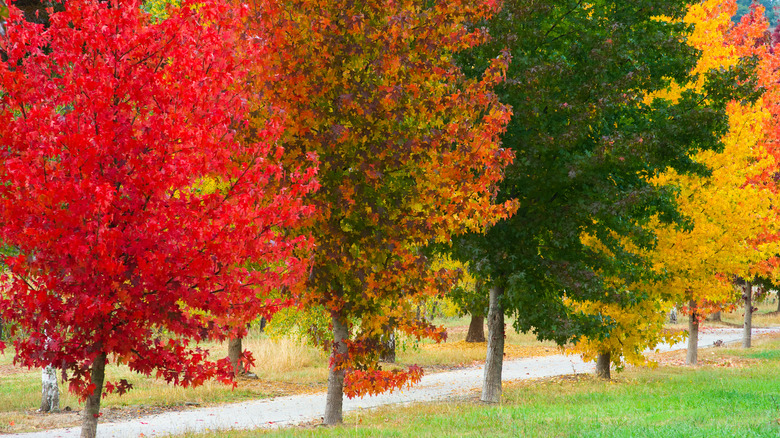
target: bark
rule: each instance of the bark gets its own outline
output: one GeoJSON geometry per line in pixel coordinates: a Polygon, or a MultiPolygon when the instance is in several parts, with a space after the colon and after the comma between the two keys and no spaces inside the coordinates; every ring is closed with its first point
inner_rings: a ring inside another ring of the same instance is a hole
{"type": "Polygon", "coordinates": [[[348,337],[348,330],[347,326],[338,315],[334,314],[332,317],[334,340],[334,347],[331,353],[326,404],[326,409],[323,423],[326,425],[334,425],[343,423],[343,388],[345,373],[343,366],[343,358],[347,353],[347,346],[345,342],[348,337]]]}
{"type": "Polygon", "coordinates": [[[467,335],[465,341],[472,343],[479,343],[486,342],[484,330],[484,316],[479,315],[471,314],[471,319],[467,335]]]}
{"type": "Polygon", "coordinates": [[[242,353],[242,338],[238,337],[236,338],[232,338],[229,340],[228,351],[228,356],[231,363],[236,377],[244,374],[245,370],[243,364],[240,360],[242,353]]]}
{"type": "Polygon", "coordinates": [[[42,370],[42,394],[40,412],[50,412],[55,413],[60,412],[59,397],[59,390],[57,377],[55,368],[49,365],[42,370]]]}
{"type": "Polygon", "coordinates": [[[495,285],[490,289],[489,300],[488,327],[488,340],[486,362],[484,370],[484,380],[481,401],[488,403],[499,403],[502,390],[502,373],[504,349],[504,311],[500,301],[504,291],[502,286],[495,285]]]}
{"type": "Polygon", "coordinates": [[[597,377],[607,380],[611,379],[610,369],[611,365],[611,352],[600,352],[597,357],[596,369],[595,372],[597,377]]]}
{"type": "Polygon", "coordinates": [[[751,348],[752,319],[752,282],[747,282],[745,283],[743,296],[745,304],[743,334],[743,348],[751,348]]]}
{"type": "Polygon", "coordinates": [[[720,322],[722,321],[721,314],[721,310],[710,315],[706,318],[707,321],[720,322]]]}
{"type": "Polygon", "coordinates": [[[385,328],[382,338],[382,352],[380,360],[387,363],[396,363],[396,342],[395,331],[389,326],[385,328]]]}
{"type": "Polygon", "coordinates": [[[780,292],[778,292],[776,299],[777,299],[778,305],[776,312],[776,313],[780,313],[780,292]]]}
{"type": "Polygon", "coordinates": [[[91,372],[91,383],[95,386],[92,394],[87,397],[83,411],[82,418],[81,438],[95,438],[100,408],[101,398],[105,374],[106,354],[101,352],[95,359],[92,365],[91,372]]]}
{"type": "Polygon", "coordinates": [[[429,316],[428,321],[432,321],[436,318],[438,311],[438,306],[436,301],[434,301],[431,306],[431,308],[429,312],[429,316]]]}
{"type": "Polygon", "coordinates": [[[692,299],[689,304],[691,310],[689,320],[689,331],[687,352],[686,359],[686,364],[691,365],[696,365],[698,353],[698,334],[699,326],[696,302],[692,299]]]}
{"type": "Polygon", "coordinates": [[[267,324],[267,319],[266,321],[265,317],[261,317],[259,323],[259,329],[260,333],[263,333],[265,328],[267,324]]]}

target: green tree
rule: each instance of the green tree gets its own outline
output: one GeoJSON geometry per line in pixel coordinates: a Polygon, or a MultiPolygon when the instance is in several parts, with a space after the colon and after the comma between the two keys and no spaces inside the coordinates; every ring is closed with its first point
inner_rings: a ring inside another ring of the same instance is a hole
{"type": "Polygon", "coordinates": [[[584,2],[572,0],[538,1],[507,0],[502,12],[486,23],[493,40],[460,61],[477,74],[506,47],[513,57],[506,80],[498,89],[500,100],[512,106],[514,115],[503,139],[504,146],[513,150],[516,157],[499,189],[498,201],[518,200],[520,207],[514,216],[495,225],[484,234],[472,234],[455,239],[454,254],[476,268],[480,276],[491,279],[491,310],[497,314],[489,317],[488,360],[483,400],[496,403],[500,396],[500,383],[503,312],[515,315],[514,328],[562,343],[581,335],[600,333],[611,326],[609,318],[573,310],[564,299],[626,303],[643,298],[641,294],[629,293],[623,285],[637,283],[653,276],[639,250],[653,246],[655,236],[641,225],[655,215],[665,222],[684,222],[675,207],[672,188],[651,185],[648,180],[671,167],[681,173],[706,173],[706,167],[690,159],[693,152],[720,147],[719,138],[726,128],[723,94],[713,84],[703,92],[687,89],[677,101],[646,97],[672,83],[687,84],[699,53],[684,42],[690,28],[682,22],[657,19],[660,15],[681,19],[691,1],[678,0],[598,1],[584,2]],[[606,250],[597,250],[583,243],[581,236],[589,235],[599,240],[606,250]]]}

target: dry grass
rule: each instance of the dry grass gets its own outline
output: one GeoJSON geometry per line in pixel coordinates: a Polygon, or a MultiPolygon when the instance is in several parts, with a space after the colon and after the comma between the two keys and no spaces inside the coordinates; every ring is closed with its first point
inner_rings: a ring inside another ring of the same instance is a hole
{"type": "MultiPolygon", "coordinates": [[[[109,395],[102,400],[103,412],[110,418],[122,419],[163,410],[184,409],[190,406],[203,406],[235,401],[323,390],[327,380],[327,355],[322,349],[306,345],[291,337],[272,339],[257,331],[251,331],[243,343],[244,349],[251,352],[256,363],[251,371],[257,375],[257,379],[240,379],[235,389],[216,382],[208,382],[197,388],[174,387],[163,381],[131,372],[126,366],[108,366],[107,379],[113,381],[126,379],[134,385],[133,389],[123,396],[109,395]]],[[[10,351],[0,357],[0,432],[17,432],[78,424],[78,418],[75,412],[81,409],[79,401],[61,387],[61,406],[71,408],[74,412],[52,415],[35,413],[40,403],[40,371],[23,369],[12,365],[10,351]]],[[[449,335],[446,342],[437,344],[427,341],[418,342],[410,339],[399,339],[398,365],[417,364],[431,371],[474,365],[484,361],[486,348],[484,343],[466,343],[464,339],[467,331],[468,318],[436,322],[448,327],[449,335]]],[[[508,358],[556,354],[560,351],[552,343],[540,343],[531,335],[517,334],[508,326],[506,349],[508,358]]],[[[214,357],[224,357],[227,351],[227,343],[219,344],[206,344],[214,357]]]]}
{"type": "MultiPolygon", "coordinates": [[[[327,358],[323,352],[290,339],[271,340],[255,333],[246,340],[245,349],[251,351],[257,363],[253,371],[258,375],[258,379],[239,379],[235,388],[216,382],[206,382],[203,386],[186,388],[169,385],[164,381],[134,373],[125,366],[110,365],[106,371],[107,379],[113,381],[126,379],[134,385],[133,389],[122,396],[110,394],[103,398],[101,411],[109,418],[122,419],[159,412],[165,410],[185,409],[190,406],[200,406],[322,390],[327,377],[327,358]]],[[[29,370],[12,365],[12,352],[8,351],[0,357],[0,433],[19,432],[77,425],[80,421],[76,413],[81,407],[80,402],[61,385],[60,405],[63,409],[69,407],[72,411],[59,414],[42,414],[35,412],[40,404],[41,370],[29,370]]],[[[227,343],[207,345],[215,357],[227,355],[227,343]]]]}
{"type": "MultiPolygon", "coordinates": [[[[754,306],[759,309],[753,312],[752,323],[753,328],[780,326],[780,313],[776,313],[777,307],[777,302],[772,302],[771,299],[754,306]]],[[[730,312],[722,312],[721,317],[722,322],[708,321],[704,321],[701,325],[702,328],[715,327],[732,327],[730,328],[742,327],[744,322],[744,308],[738,307],[730,312]]],[[[688,317],[679,313],[677,324],[668,324],[667,328],[687,330],[688,326],[688,317]]]]}
{"type": "MultiPolygon", "coordinates": [[[[110,418],[122,419],[163,410],[184,409],[189,405],[210,405],[228,402],[323,390],[327,380],[327,355],[322,349],[306,345],[290,337],[272,339],[254,330],[244,341],[244,348],[252,353],[255,359],[255,366],[252,370],[258,379],[239,379],[236,389],[214,382],[209,382],[198,388],[173,387],[162,381],[133,373],[125,367],[110,366],[107,370],[107,378],[114,381],[124,378],[134,384],[134,389],[123,396],[110,395],[103,400],[103,412],[110,418]]],[[[21,369],[12,365],[9,353],[0,356],[0,433],[26,431],[78,424],[78,417],[73,413],[43,415],[35,412],[40,402],[40,371],[21,369]]],[[[429,372],[479,364],[485,361],[486,343],[465,343],[468,318],[435,321],[449,330],[446,342],[438,343],[399,338],[398,353],[398,365],[419,364],[429,372]]],[[[562,351],[551,342],[538,342],[532,334],[516,334],[508,320],[506,339],[506,358],[515,358],[558,354],[562,351]]],[[[753,326],[780,325],[780,316],[767,313],[777,308],[775,304],[760,305],[753,326]]],[[[740,309],[722,316],[726,324],[706,322],[705,327],[727,326],[743,317],[740,309]]],[[[70,406],[75,411],[81,409],[78,401],[63,388],[61,398],[61,407],[70,406]]],[[[214,356],[224,357],[228,348],[226,343],[207,345],[214,356]]],[[[678,328],[687,328],[687,321],[681,318],[678,328]]]]}
{"type": "MultiPolygon", "coordinates": [[[[251,351],[255,361],[255,366],[252,370],[260,379],[278,382],[295,382],[299,384],[312,384],[323,383],[327,378],[327,367],[328,359],[326,354],[323,350],[305,344],[295,339],[290,338],[272,339],[257,336],[253,336],[243,342],[244,350],[251,351]]],[[[222,346],[225,352],[227,346],[222,346]]]]}

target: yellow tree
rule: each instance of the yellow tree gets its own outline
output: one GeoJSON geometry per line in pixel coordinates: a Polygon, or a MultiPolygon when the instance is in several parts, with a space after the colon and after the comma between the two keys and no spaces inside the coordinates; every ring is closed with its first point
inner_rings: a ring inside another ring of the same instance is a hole
{"type": "MultiPolygon", "coordinates": [[[[608,374],[609,361],[620,367],[624,361],[634,364],[647,363],[642,351],[661,342],[676,339],[673,334],[662,332],[666,311],[675,303],[685,303],[684,311],[690,314],[688,363],[696,363],[698,323],[706,314],[703,308],[734,301],[733,276],[750,277],[752,268],[758,262],[777,252],[777,244],[772,242],[756,243],[759,235],[767,230],[771,214],[772,194],[762,186],[747,183],[774,166],[775,162],[764,150],[764,125],[770,115],[761,96],[755,102],[733,101],[728,105],[729,131],[723,139],[724,151],[701,151],[691,158],[712,171],[710,176],[683,175],[671,170],[652,180],[654,184],[675,188],[679,209],[690,221],[688,227],[664,226],[657,219],[650,222],[657,235],[657,245],[650,254],[659,280],[651,284],[625,286],[648,298],[624,305],[583,302],[574,304],[582,311],[609,316],[615,323],[610,336],[600,339],[581,340],[574,349],[589,360],[600,354],[598,372],[608,374]]],[[[691,6],[684,20],[695,27],[687,42],[703,52],[694,72],[701,80],[693,85],[701,90],[710,71],[729,72],[736,85],[753,86],[739,79],[739,72],[744,70],[746,56],[755,55],[759,60],[758,69],[764,65],[756,43],[766,29],[766,21],[757,20],[749,29],[739,28],[736,33],[729,20],[736,8],[734,0],[708,0],[691,6]]],[[[664,94],[673,101],[687,90],[674,84],[664,94]]]]}

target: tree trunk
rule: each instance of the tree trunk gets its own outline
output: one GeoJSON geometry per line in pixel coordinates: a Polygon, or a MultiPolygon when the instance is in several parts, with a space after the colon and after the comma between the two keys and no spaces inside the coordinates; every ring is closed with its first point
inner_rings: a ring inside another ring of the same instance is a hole
{"type": "Polygon", "coordinates": [[[265,317],[261,317],[259,323],[259,330],[262,334],[267,324],[267,319],[266,321],[265,317]]]}
{"type": "Polygon", "coordinates": [[[689,303],[690,308],[689,325],[689,332],[686,361],[686,364],[691,365],[696,365],[698,353],[698,334],[699,326],[696,302],[692,299],[689,303]]]}
{"type": "Polygon", "coordinates": [[[395,363],[396,359],[396,342],[395,331],[391,327],[387,326],[384,331],[382,338],[382,352],[380,360],[387,363],[395,363]]]}
{"type": "Polygon", "coordinates": [[[57,377],[55,368],[49,365],[42,370],[42,394],[40,412],[51,412],[53,413],[60,412],[59,399],[59,390],[57,377]]]}
{"type": "Polygon", "coordinates": [[[486,341],[485,337],[484,328],[484,316],[478,316],[473,313],[471,315],[471,319],[467,335],[465,341],[472,343],[481,343],[486,341]]]}
{"type": "Polygon", "coordinates": [[[502,286],[495,285],[490,289],[489,298],[488,329],[488,340],[486,361],[484,371],[484,380],[481,401],[488,403],[499,403],[502,390],[502,372],[504,348],[504,311],[501,303],[501,299],[504,291],[502,286]]]}
{"type": "Polygon", "coordinates": [[[705,319],[708,321],[717,322],[721,322],[722,320],[721,315],[721,311],[718,311],[710,315],[705,319]]]}
{"type": "Polygon", "coordinates": [[[83,411],[82,418],[81,438],[95,438],[100,409],[100,405],[105,374],[106,354],[101,352],[95,359],[91,368],[91,383],[95,386],[92,394],[87,397],[83,411]]]}
{"type": "Polygon", "coordinates": [[[777,308],[776,313],[780,313],[780,292],[778,292],[776,298],[778,303],[778,307],[777,308]]]}
{"type": "Polygon", "coordinates": [[[597,377],[607,380],[611,379],[610,369],[611,365],[611,352],[600,352],[597,357],[596,369],[595,372],[597,377]]]}
{"type": "Polygon", "coordinates": [[[238,337],[236,338],[230,338],[228,348],[228,356],[233,368],[234,372],[234,376],[238,377],[239,376],[244,374],[245,370],[243,364],[240,360],[242,353],[242,338],[238,337]]]}
{"type": "Polygon", "coordinates": [[[326,409],[323,423],[326,425],[334,425],[343,423],[343,388],[345,373],[343,366],[343,361],[347,353],[347,346],[345,342],[348,338],[348,329],[346,324],[342,322],[339,315],[334,314],[332,317],[334,340],[334,346],[331,353],[326,402],[326,409]]]}
{"type": "Polygon", "coordinates": [[[751,348],[752,317],[752,282],[746,282],[743,295],[745,306],[743,334],[743,348],[751,348]]]}

